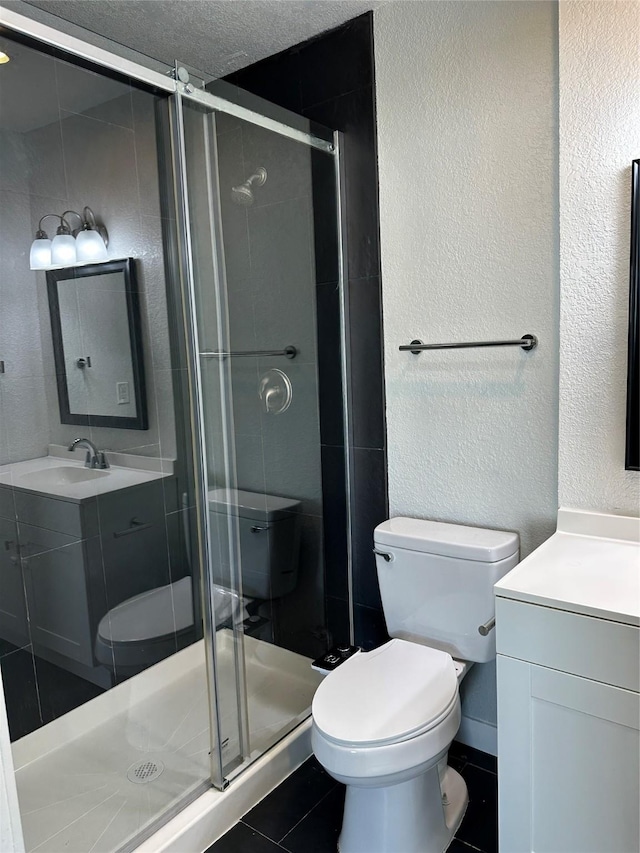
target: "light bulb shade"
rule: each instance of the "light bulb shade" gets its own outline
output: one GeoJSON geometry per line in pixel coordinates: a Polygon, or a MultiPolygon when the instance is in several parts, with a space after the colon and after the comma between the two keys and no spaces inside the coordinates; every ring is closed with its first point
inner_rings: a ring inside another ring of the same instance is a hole
{"type": "Polygon", "coordinates": [[[77,262],[82,263],[95,262],[107,260],[107,250],[104,241],[99,233],[94,230],[81,230],[76,237],[76,242],[77,262]]]}
{"type": "Polygon", "coordinates": [[[56,266],[70,266],[76,263],[76,240],[72,235],[63,233],[55,236],[51,244],[51,265],[56,266]]]}
{"type": "Polygon", "coordinates": [[[41,270],[49,268],[52,264],[51,255],[51,240],[47,238],[36,238],[31,245],[30,254],[30,269],[35,270],[41,270]]]}

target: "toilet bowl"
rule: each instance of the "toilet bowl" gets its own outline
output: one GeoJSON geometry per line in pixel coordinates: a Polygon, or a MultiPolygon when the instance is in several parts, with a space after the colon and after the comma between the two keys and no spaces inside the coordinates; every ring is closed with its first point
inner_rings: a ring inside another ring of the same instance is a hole
{"type": "Polygon", "coordinates": [[[495,655],[493,584],[516,565],[518,558],[518,534],[415,519],[396,518],[379,525],[374,532],[376,566],[387,630],[392,639],[375,650],[354,655],[329,674],[316,691],[312,706],[312,747],[317,758],[330,775],[347,786],[343,822],[338,844],[339,853],[442,853],[448,848],[464,815],[469,798],[463,778],[447,764],[448,749],[460,726],[461,712],[458,685],[473,662],[489,662],[495,655]]]}
{"type": "Polygon", "coordinates": [[[464,671],[447,653],[399,639],[393,639],[374,651],[355,656],[344,663],[320,685],[313,699],[312,749],[317,758],[331,776],[347,786],[347,797],[339,850],[343,853],[421,853],[444,850],[461,822],[468,800],[465,785],[459,774],[446,766],[446,756],[461,720],[458,681],[464,671]],[[442,797],[446,794],[447,808],[442,808],[442,797]]]}

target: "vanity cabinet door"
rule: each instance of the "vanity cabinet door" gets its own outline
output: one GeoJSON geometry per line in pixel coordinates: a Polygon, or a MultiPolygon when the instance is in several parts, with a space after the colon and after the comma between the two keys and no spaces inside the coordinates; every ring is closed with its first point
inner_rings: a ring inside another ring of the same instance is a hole
{"type": "Polygon", "coordinates": [[[23,560],[27,590],[31,630],[34,652],[38,654],[39,649],[48,649],[84,664],[93,665],[93,640],[87,603],[88,595],[86,581],[84,543],[76,542],[64,546],[41,552],[23,560]]]}
{"type": "Polygon", "coordinates": [[[100,538],[108,608],[112,608],[127,599],[146,591],[169,583],[168,548],[162,483],[157,481],[139,487],[111,493],[100,498],[98,506],[101,534],[100,538]]]}
{"type": "Polygon", "coordinates": [[[639,806],[640,798],[640,694],[628,690],[499,655],[497,662],[498,683],[499,833],[500,853],[636,853],[640,847],[639,806]]]}
{"type": "Polygon", "coordinates": [[[29,640],[23,578],[18,546],[17,527],[15,521],[0,517],[0,638],[19,646],[28,644],[29,640]]]}

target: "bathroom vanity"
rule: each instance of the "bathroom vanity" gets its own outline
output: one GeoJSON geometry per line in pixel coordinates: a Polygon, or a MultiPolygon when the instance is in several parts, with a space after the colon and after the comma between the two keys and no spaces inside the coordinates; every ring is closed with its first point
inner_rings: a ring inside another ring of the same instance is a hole
{"type": "Polygon", "coordinates": [[[165,528],[165,489],[171,485],[171,474],[116,466],[103,470],[86,469],[81,461],[63,457],[49,456],[0,467],[0,638],[20,646],[32,643],[34,653],[103,686],[110,686],[110,674],[95,661],[94,648],[98,622],[108,610],[127,598],[168,582],[169,573],[167,539],[165,528]]]}
{"type": "Polygon", "coordinates": [[[630,853],[640,848],[640,535],[639,519],[560,509],[557,532],[495,586],[497,642],[499,797],[499,841],[501,853],[630,853]]]}

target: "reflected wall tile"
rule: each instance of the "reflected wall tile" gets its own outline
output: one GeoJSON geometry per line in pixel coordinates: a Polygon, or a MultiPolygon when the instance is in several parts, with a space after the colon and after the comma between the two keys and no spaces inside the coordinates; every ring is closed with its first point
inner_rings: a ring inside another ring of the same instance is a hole
{"type": "Polygon", "coordinates": [[[158,168],[157,142],[155,117],[157,104],[161,100],[139,90],[132,89],[131,98],[133,113],[133,127],[135,134],[135,141],[136,161],[141,213],[160,217],[161,213],[159,186],[160,178],[158,168]]]}
{"type": "MultiPolygon", "coordinates": [[[[60,122],[56,121],[46,126],[36,129],[24,134],[24,139],[26,158],[29,165],[29,190],[31,194],[53,197],[63,201],[67,195],[67,187],[63,146],[63,141],[60,122]]],[[[62,213],[64,209],[54,208],[53,212],[62,213]]],[[[51,226],[52,219],[47,223],[51,226]]]]}
{"type": "MultiPolygon", "coordinates": [[[[260,493],[268,493],[265,480],[263,440],[261,436],[245,435],[235,435],[235,459],[237,474],[237,488],[260,493]]],[[[215,479],[210,485],[220,485],[220,481],[215,479]]]]}
{"type": "Polygon", "coordinates": [[[3,403],[8,450],[12,461],[19,461],[47,455],[49,440],[48,417],[45,392],[45,380],[41,377],[34,376],[18,378],[2,375],[3,403]],[[6,417],[10,411],[11,418],[6,417]]]}
{"type": "Polygon", "coordinates": [[[0,465],[10,464],[11,459],[9,453],[6,422],[4,412],[4,405],[3,382],[1,375],[0,377],[0,465]]]}
{"type": "Polygon", "coordinates": [[[2,129],[0,133],[0,190],[29,194],[29,166],[24,138],[24,134],[2,129]]]}
{"type": "Polygon", "coordinates": [[[109,207],[114,211],[137,211],[139,205],[134,136],[131,130],[62,111],[62,135],[67,172],[68,194],[69,199],[78,199],[91,206],[97,215],[109,207]]]}
{"type": "Polygon", "coordinates": [[[235,434],[244,433],[242,434],[261,435],[261,414],[262,404],[258,394],[259,378],[258,366],[259,362],[257,358],[239,358],[230,362],[231,389],[233,402],[233,429],[235,434]]]}
{"type": "Polygon", "coordinates": [[[160,447],[160,455],[167,459],[174,459],[177,453],[173,385],[174,381],[179,381],[181,372],[167,370],[154,370],[152,376],[155,387],[157,414],[157,428],[160,447]]]}
{"type": "Polygon", "coordinates": [[[55,69],[60,109],[93,117],[131,129],[133,125],[131,102],[131,89],[129,85],[106,77],[103,75],[61,60],[56,60],[55,69]]]}

